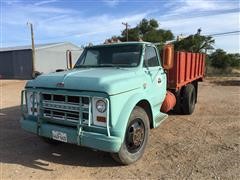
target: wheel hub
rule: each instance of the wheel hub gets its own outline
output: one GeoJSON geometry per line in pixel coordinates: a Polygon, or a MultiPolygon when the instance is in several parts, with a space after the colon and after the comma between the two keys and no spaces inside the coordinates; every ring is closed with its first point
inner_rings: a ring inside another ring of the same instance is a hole
{"type": "Polygon", "coordinates": [[[133,140],[132,140],[134,144],[134,145],[139,146],[141,143],[143,139],[144,132],[142,128],[138,128],[137,130],[136,128],[133,136],[133,140]]]}
{"type": "Polygon", "coordinates": [[[141,147],[143,143],[145,134],[145,130],[144,125],[141,119],[137,119],[133,121],[132,122],[129,126],[126,136],[126,143],[127,147],[130,152],[134,152],[138,151],[141,147]]]}

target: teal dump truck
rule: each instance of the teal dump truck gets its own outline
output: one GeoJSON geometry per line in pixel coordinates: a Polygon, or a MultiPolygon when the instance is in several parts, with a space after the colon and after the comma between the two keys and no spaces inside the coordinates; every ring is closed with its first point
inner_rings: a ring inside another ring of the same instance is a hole
{"type": "MultiPolygon", "coordinates": [[[[185,84],[181,84],[182,88],[178,86],[170,88],[167,87],[168,82],[167,73],[175,66],[173,61],[176,59],[171,48],[165,48],[162,55],[160,56],[158,50],[154,44],[145,42],[128,42],[105,45],[100,45],[88,47],[84,50],[78,61],[72,69],[38,76],[36,79],[28,81],[25,88],[22,92],[21,105],[22,110],[21,127],[25,130],[39,136],[48,143],[64,142],[87,147],[98,150],[109,152],[115,160],[123,164],[130,164],[141,158],[148,141],[150,128],[157,128],[168,116],[165,112],[178,106],[187,114],[191,114],[194,108],[196,101],[197,87],[196,82],[202,79],[202,75],[197,77],[191,78],[185,84]],[[165,110],[159,111],[165,101],[165,110]],[[167,93],[174,94],[167,98],[167,93]]],[[[172,74],[176,73],[174,69],[172,74]]]]}

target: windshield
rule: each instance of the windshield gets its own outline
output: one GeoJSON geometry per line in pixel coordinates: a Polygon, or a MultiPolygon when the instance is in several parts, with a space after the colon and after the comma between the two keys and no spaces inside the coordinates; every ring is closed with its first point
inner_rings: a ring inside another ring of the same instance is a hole
{"type": "Polygon", "coordinates": [[[141,53],[142,51],[142,45],[118,45],[114,46],[108,46],[90,47],[86,48],[83,53],[78,60],[75,66],[75,68],[82,67],[135,67],[139,65],[141,53]]]}

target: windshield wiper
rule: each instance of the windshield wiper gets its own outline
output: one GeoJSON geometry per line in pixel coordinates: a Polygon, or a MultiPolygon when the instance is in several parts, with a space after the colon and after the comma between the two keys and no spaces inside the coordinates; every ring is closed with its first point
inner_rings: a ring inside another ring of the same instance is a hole
{"type": "Polygon", "coordinates": [[[116,64],[99,64],[100,67],[118,67],[114,65],[116,64]]]}
{"type": "Polygon", "coordinates": [[[134,67],[132,65],[128,64],[101,64],[98,66],[105,67],[118,67],[116,68],[125,67],[134,67]]]}
{"type": "Polygon", "coordinates": [[[135,67],[133,65],[129,64],[115,64],[115,67],[135,67]]]}
{"type": "Polygon", "coordinates": [[[105,67],[113,67],[117,68],[124,67],[134,67],[129,64],[100,64],[98,65],[78,65],[73,68],[90,68],[105,67]]]}
{"type": "Polygon", "coordinates": [[[73,68],[89,68],[94,67],[98,67],[100,66],[92,65],[78,65],[73,68]]]}

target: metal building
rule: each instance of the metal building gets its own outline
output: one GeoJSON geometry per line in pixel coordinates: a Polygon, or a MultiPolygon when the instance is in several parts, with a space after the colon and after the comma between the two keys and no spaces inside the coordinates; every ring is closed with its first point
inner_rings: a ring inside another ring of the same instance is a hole
{"type": "MultiPolygon", "coordinates": [[[[67,69],[67,51],[70,50],[71,52],[72,62],[74,65],[81,54],[83,50],[77,46],[71,43],[64,42],[62,43],[56,43],[36,45],[35,48],[35,56],[34,71],[40,73],[47,73],[56,71],[58,69],[67,69]]],[[[18,46],[20,47],[0,48],[0,78],[9,79],[31,79],[33,71],[32,50],[31,46],[18,46]]]]}

